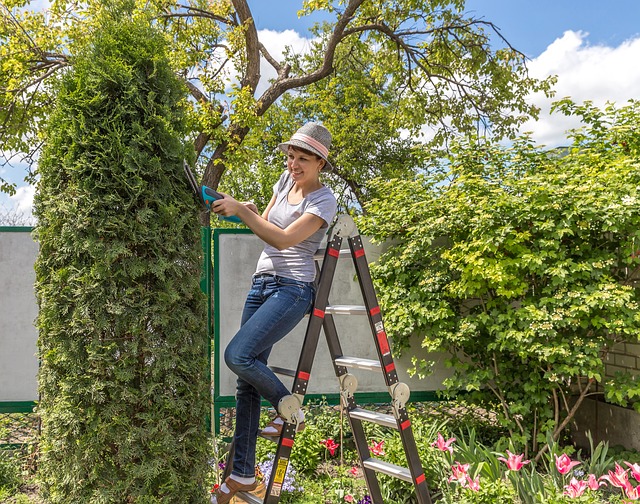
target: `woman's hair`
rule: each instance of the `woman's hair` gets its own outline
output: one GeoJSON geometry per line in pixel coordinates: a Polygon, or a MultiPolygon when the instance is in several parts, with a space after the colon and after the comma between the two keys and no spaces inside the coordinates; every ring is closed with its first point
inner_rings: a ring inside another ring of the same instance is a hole
{"type": "Polygon", "coordinates": [[[323,159],[319,155],[307,149],[298,146],[292,145],[288,145],[289,149],[299,152],[302,152],[308,155],[310,155],[318,159],[323,159]]]}

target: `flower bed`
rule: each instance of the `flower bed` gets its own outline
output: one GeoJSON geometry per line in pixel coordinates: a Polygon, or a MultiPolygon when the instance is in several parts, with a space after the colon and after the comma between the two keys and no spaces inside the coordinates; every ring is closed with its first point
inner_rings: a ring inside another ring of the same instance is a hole
{"type": "MultiPolygon", "coordinates": [[[[588,454],[577,451],[569,444],[562,446],[548,439],[537,462],[496,436],[495,426],[476,421],[464,425],[456,418],[446,417],[418,407],[411,410],[412,425],[433,501],[445,504],[486,503],[625,503],[640,502],[640,454],[610,449],[606,443],[592,444],[588,454]]],[[[324,406],[309,408],[305,421],[306,427],[296,438],[281,500],[282,504],[333,504],[344,503],[365,504],[371,502],[346,419],[336,409],[324,406]]],[[[366,425],[370,453],[377,458],[406,467],[405,455],[397,432],[376,425],[366,425]]],[[[385,503],[415,503],[412,485],[384,475],[378,475],[385,503]]],[[[268,481],[275,445],[260,438],[257,453],[264,482],[268,481]]],[[[219,478],[220,468],[212,475],[219,478]]],[[[263,424],[269,420],[265,414],[263,424]]],[[[220,452],[221,461],[225,454],[220,452]]]]}

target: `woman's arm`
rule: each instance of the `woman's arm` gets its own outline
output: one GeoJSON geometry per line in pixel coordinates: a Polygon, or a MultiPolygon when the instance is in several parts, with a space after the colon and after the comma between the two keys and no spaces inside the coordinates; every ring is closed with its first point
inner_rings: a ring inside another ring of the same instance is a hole
{"type": "Polygon", "coordinates": [[[271,200],[269,204],[261,216],[253,212],[252,210],[225,193],[221,193],[225,198],[214,201],[210,208],[216,213],[225,216],[237,215],[260,239],[279,250],[285,249],[298,244],[311,236],[323,226],[325,221],[316,215],[305,213],[299,218],[284,229],[278,227],[267,220],[268,215],[275,202],[275,195],[271,200]]]}

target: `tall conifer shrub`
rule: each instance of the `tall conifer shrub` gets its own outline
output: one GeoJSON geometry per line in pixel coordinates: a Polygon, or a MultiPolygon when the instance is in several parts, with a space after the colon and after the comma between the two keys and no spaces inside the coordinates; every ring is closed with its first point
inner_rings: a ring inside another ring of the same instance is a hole
{"type": "Polygon", "coordinates": [[[40,179],[35,205],[40,253],[36,266],[39,307],[40,394],[39,412],[42,418],[40,473],[44,495],[53,503],[189,503],[205,501],[204,475],[206,471],[208,394],[206,347],[206,301],[199,288],[200,266],[199,226],[194,202],[184,182],[181,164],[185,154],[185,92],[169,65],[163,40],[147,20],[134,20],[125,12],[105,14],[89,43],[74,56],[73,68],[62,80],[39,166],[40,179]]]}

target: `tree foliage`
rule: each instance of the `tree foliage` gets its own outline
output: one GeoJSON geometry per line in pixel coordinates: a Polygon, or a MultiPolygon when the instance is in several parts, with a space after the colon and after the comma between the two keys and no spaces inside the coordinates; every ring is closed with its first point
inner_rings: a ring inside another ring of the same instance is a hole
{"type": "Polygon", "coordinates": [[[187,127],[186,88],[177,80],[167,59],[165,39],[144,20],[131,17],[125,3],[117,8],[112,6],[102,14],[102,28],[94,32],[90,42],[77,48],[72,67],[62,78],[46,132],[35,205],[40,253],[36,263],[40,368],[39,378],[41,427],[39,473],[48,502],[137,502],[201,502],[206,497],[208,385],[205,299],[199,288],[200,239],[195,204],[182,176],[182,158],[194,156],[182,143],[187,127]]]}
{"type": "MultiPolygon", "coordinates": [[[[498,136],[513,134],[514,127],[538,111],[524,99],[531,90],[549,91],[549,83],[528,78],[522,55],[507,43],[495,51],[489,46],[489,36],[500,34],[491,23],[466,14],[463,0],[326,1],[304,0],[300,16],[324,10],[332,19],[314,29],[308,54],[295,54],[290,48],[282,58],[270,54],[262,41],[247,0],[190,0],[186,2],[137,0],[138,13],[149,12],[169,40],[174,68],[190,89],[192,112],[189,135],[204,168],[204,183],[217,188],[227,168],[243,172],[234,183],[257,170],[266,151],[258,147],[269,139],[269,150],[291,134],[302,121],[319,118],[330,122],[338,134],[334,154],[345,163],[335,179],[360,197],[365,189],[361,182],[373,172],[379,176],[386,171],[397,147],[413,149],[427,140],[398,140],[399,129],[413,137],[424,127],[433,128],[427,139],[440,145],[447,140],[447,132],[473,132],[485,127],[498,136]],[[278,125],[271,121],[284,116],[268,112],[287,95],[311,98],[303,107],[298,99],[286,103],[300,109],[286,111],[288,121],[278,125]],[[260,62],[266,62],[276,73],[276,78],[266,84],[260,62]],[[354,153],[354,144],[367,153],[366,162],[354,153]],[[388,119],[386,127],[379,128],[382,116],[388,119]]],[[[38,147],[38,133],[49,112],[53,81],[71,64],[69,43],[91,36],[103,1],[54,0],[48,13],[33,13],[24,7],[25,0],[8,0],[2,10],[3,20],[0,87],[0,140],[15,152],[31,152],[38,147]]]]}
{"type": "MultiPolygon", "coordinates": [[[[446,384],[450,391],[467,391],[469,400],[498,409],[500,422],[512,431],[512,440],[536,452],[548,431],[556,440],[588,395],[599,393],[615,403],[640,405],[640,382],[630,375],[605,376],[605,362],[612,347],[620,342],[638,343],[640,332],[638,274],[640,270],[639,149],[640,102],[632,102],[619,109],[610,104],[603,112],[589,104],[578,106],[567,100],[558,103],[557,111],[581,117],[584,127],[572,133],[573,145],[564,151],[544,151],[524,136],[507,148],[492,143],[470,144],[463,141],[453,146],[451,157],[418,180],[377,181],[379,196],[367,205],[368,214],[360,220],[362,233],[393,244],[373,269],[386,315],[387,325],[397,350],[407,346],[410,334],[420,334],[424,349],[449,351],[455,375],[446,384]]],[[[429,362],[416,361],[416,372],[429,372],[429,362]]]]}

